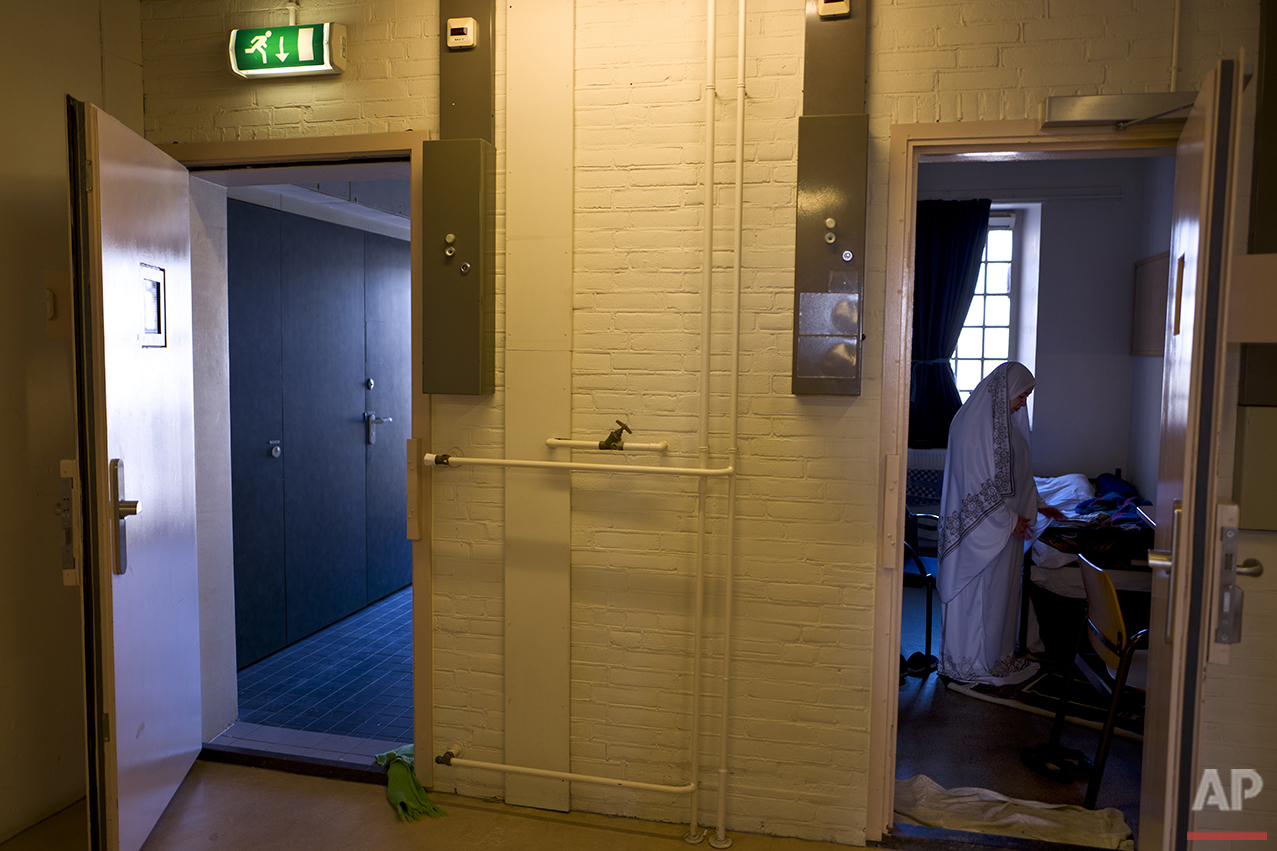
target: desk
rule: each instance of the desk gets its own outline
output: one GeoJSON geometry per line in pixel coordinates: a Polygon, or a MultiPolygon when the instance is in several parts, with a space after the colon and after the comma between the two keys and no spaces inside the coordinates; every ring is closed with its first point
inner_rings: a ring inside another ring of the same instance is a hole
{"type": "MultiPolygon", "coordinates": [[[[1137,524],[1114,525],[1093,521],[1065,520],[1051,522],[1039,536],[1039,542],[1064,553],[1082,555],[1106,571],[1118,591],[1128,629],[1133,632],[1148,625],[1148,595],[1151,590],[1151,569],[1147,560],[1147,552],[1153,545],[1153,529],[1137,524]]],[[[1019,643],[1022,652],[1027,649],[1029,601],[1034,602],[1044,643],[1049,643],[1048,634],[1059,628],[1068,636],[1085,609],[1085,593],[1080,573],[1075,568],[1076,561],[1053,569],[1035,565],[1031,549],[1025,556],[1022,577],[1022,592],[1019,643]]]]}
{"type": "Polygon", "coordinates": [[[1147,553],[1153,546],[1153,529],[1135,524],[1113,525],[1096,523],[1092,521],[1065,520],[1051,522],[1039,537],[1039,541],[1062,552],[1081,555],[1103,570],[1136,570],[1149,571],[1147,553]]]}

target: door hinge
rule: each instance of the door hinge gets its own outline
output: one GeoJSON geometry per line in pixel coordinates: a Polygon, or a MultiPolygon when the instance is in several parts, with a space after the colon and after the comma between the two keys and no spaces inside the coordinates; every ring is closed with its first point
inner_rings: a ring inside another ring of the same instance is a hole
{"type": "Polygon", "coordinates": [[[81,585],[82,554],[82,535],[81,496],[77,461],[72,459],[60,461],[60,497],[56,510],[60,520],[61,564],[63,585],[76,586],[81,585]]]}

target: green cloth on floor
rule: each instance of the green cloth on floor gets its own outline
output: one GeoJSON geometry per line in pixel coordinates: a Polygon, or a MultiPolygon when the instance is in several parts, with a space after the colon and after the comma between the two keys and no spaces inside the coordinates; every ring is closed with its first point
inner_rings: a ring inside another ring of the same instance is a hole
{"type": "Polygon", "coordinates": [[[419,821],[424,815],[435,819],[448,813],[435,804],[427,797],[424,788],[416,778],[414,770],[414,745],[406,745],[392,751],[376,755],[374,760],[387,768],[387,798],[402,818],[408,821],[419,821]]]}

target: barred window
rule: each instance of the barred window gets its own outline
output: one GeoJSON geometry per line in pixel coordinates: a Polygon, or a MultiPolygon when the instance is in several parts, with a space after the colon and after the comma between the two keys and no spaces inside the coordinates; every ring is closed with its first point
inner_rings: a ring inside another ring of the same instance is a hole
{"type": "Polygon", "coordinates": [[[981,262],[975,293],[951,363],[960,397],[965,402],[978,383],[1000,364],[1015,357],[1016,288],[1012,273],[1016,216],[1014,211],[994,211],[991,215],[988,235],[981,262]]]}

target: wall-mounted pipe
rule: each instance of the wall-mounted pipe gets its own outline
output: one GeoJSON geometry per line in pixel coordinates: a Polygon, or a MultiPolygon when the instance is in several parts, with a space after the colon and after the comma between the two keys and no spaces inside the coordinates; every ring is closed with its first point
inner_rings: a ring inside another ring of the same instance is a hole
{"type": "MultiPolygon", "coordinates": [[[[560,438],[548,438],[545,442],[546,446],[552,448],[566,448],[592,450],[599,450],[603,449],[600,441],[577,440],[560,438]]],[[[627,442],[616,448],[606,451],[630,451],[667,452],[669,445],[666,440],[653,443],[641,443],[627,442]]]]}
{"type": "MultiPolygon", "coordinates": [[[[701,467],[709,467],[709,406],[710,402],[714,205],[716,75],[716,0],[707,0],[706,62],[704,95],[705,119],[703,246],[701,342],[698,419],[698,458],[701,467]]],[[[691,775],[694,783],[699,781],[700,744],[701,662],[703,637],[704,583],[707,543],[707,479],[701,479],[698,484],[695,560],[695,578],[690,741],[691,745],[691,775]]],[[[704,831],[698,829],[699,795],[694,791],[690,797],[689,828],[683,839],[690,844],[697,844],[704,840],[704,831]]]]}
{"type": "Polygon", "coordinates": [[[477,761],[459,758],[449,751],[435,758],[437,764],[494,771],[505,773],[548,778],[569,781],[621,787],[674,794],[688,794],[695,791],[697,784],[691,783],[679,786],[657,784],[580,774],[477,761]]]}
{"type": "Polygon", "coordinates": [[[426,453],[422,461],[428,466],[485,466],[523,468],[556,469],[568,471],[582,471],[638,473],[710,477],[731,476],[734,471],[731,467],[717,468],[663,467],[650,466],[601,464],[582,462],[562,462],[508,459],[473,458],[446,454],[426,453]]]}
{"type": "MultiPolygon", "coordinates": [[[[743,255],[743,140],[744,132],[746,20],[746,0],[739,0],[737,51],[737,102],[734,174],[735,196],[729,407],[728,465],[735,469],[738,453],[740,319],[743,255]]],[[[736,479],[734,475],[729,478],[726,510],[724,588],[722,681],[719,727],[719,754],[717,776],[716,832],[708,841],[715,849],[729,848],[733,841],[726,834],[726,816],[728,773],[728,732],[730,701],[734,561],[735,557],[736,479]]]]}

